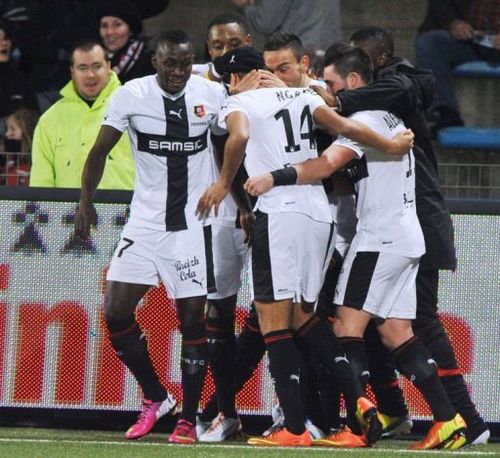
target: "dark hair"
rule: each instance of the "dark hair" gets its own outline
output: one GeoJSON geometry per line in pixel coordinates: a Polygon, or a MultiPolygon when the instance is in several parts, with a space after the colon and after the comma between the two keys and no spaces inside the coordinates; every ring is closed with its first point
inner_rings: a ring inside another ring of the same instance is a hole
{"type": "Polygon", "coordinates": [[[374,44],[379,55],[385,52],[389,58],[393,56],[394,52],[394,44],[392,36],[388,32],[383,29],[379,27],[372,26],[360,30],[356,32],[351,36],[350,41],[354,43],[359,46],[363,43],[369,42],[374,44]]]}
{"type": "Polygon", "coordinates": [[[188,43],[191,44],[191,39],[185,31],[181,29],[170,29],[159,34],[155,39],[153,48],[155,55],[159,47],[159,46],[165,43],[180,44],[188,43]]]}
{"type": "Polygon", "coordinates": [[[235,23],[239,25],[243,30],[244,34],[248,33],[249,28],[248,23],[245,18],[245,17],[237,13],[224,13],[216,16],[211,20],[208,26],[207,31],[207,37],[212,27],[218,25],[223,25],[235,23]]]}
{"type": "Polygon", "coordinates": [[[108,53],[106,49],[103,44],[99,41],[95,39],[83,39],[75,42],[71,48],[70,57],[70,65],[72,66],[74,63],[73,57],[76,50],[80,50],[85,52],[89,52],[96,46],[102,48],[106,61],[110,60],[109,59],[108,53]]]}
{"type": "Polygon", "coordinates": [[[18,124],[21,130],[21,152],[31,152],[32,144],[33,137],[35,128],[38,122],[40,115],[36,111],[26,108],[22,107],[17,110],[8,116],[14,118],[18,124]]]}
{"type": "Polygon", "coordinates": [[[275,51],[283,49],[291,49],[298,61],[305,55],[305,51],[300,38],[296,35],[291,33],[279,31],[272,34],[268,39],[264,46],[264,51],[275,51]]]}
{"type": "Polygon", "coordinates": [[[4,31],[5,37],[7,39],[12,41],[13,37],[12,38],[13,33],[11,25],[6,21],[5,21],[0,18],[0,29],[4,31]]]}
{"type": "Polygon", "coordinates": [[[334,61],[340,59],[343,54],[353,48],[353,46],[345,42],[339,41],[329,46],[325,52],[324,59],[324,67],[334,64],[334,61]]]}
{"type": "Polygon", "coordinates": [[[373,80],[373,65],[368,55],[359,47],[350,45],[344,42],[338,42],[329,47],[325,53],[325,66],[334,65],[336,71],[342,78],[346,78],[349,73],[354,72],[360,75],[364,82],[368,84],[373,80]]]}

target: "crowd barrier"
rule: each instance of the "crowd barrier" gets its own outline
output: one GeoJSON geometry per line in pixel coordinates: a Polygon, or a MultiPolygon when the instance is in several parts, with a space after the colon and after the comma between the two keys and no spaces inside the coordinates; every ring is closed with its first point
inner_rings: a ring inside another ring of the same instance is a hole
{"type": "MultiPolygon", "coordinates": [[[[101,314],[106,270],[126,219],[130,192],[97,192],[98,225],[90,240],[83,242],[73,236],[73,225],[78,196],[78,191],[10,188],[0,188],[0,407],[14,408],[134,411],[140,408],[141,396],[135,381],[115,356],[106,337],[101,314]]],[[[440,305],[442,317],[456,351],[460,366],[479,409],[487,422],[500,423],[500,386],[498,380],[500,362],[500,201],[450,201],[455,230],[459,264],[456,272],[441,272],[440,305]]],[[[138,308],[138,320],[147,335],[153,362],[166,386],[177,396],[181,396],[179,363],[180,339],[174,307],[164,288],[152,288],[138,308]]],[[[264,361],[236,401],[242,414],[269,415],[273,401],[272,384],[264,361]]],[[[411,413],[416,419],[429,420],[429,412],[419,394],[408,383],[402,382],[411,413]]],[[[246,271],[238,300],[237,319],[238,327],[244,322],[250,300],[246,271]]],[[[203,399],[214,389],[209,378],[203,399]]]]}

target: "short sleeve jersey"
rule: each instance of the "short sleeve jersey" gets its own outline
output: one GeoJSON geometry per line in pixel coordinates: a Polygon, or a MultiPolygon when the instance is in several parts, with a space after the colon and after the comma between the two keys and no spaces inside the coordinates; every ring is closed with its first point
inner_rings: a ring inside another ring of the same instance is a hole
{"type": "MultiPolygon", "coordinates": [[[[230,227],[237,227],[238,210],[237,205],[230,193],[229,193],[224,200],[220,204],[217,216],[212,220],[218,224],[230,227]]],[[[204,64],[194,64],[193,67],[192,74],[199,75],[207,79],[209,78],[209,72],[213,67],[213,63],[209,62],[204,64]]],[[[220,176],[219,169],[216,162],[215,157],[212,157],[212,167],[215,180],[220,176]]],[[[224,82],[219,82],[220,85],[224,90],[226,97],[228,96],[228,87],[224,82]]],[[[210,143],[209,145],[212,150],[212,146],[210,143]]]]}
{"type": "MultiPolygon", "coordinates": [[[[318,107],[325,105],[324,100],[308,88],[267,88],[247,91],[227,99],[227,104],[221,112],[219,124],[225,128],[225,119],[230,113],[238,111],[245,113],[248,119],[250,132],[246,148],[245,167],[249,176],[255,176],[317,157],[317,151],[313,131],[314,127],[313,114],[318,107]]],[[[305,214],[315,220],[330,223],[332,220],[327,198],[321,182],[308,185],[299,185],[276,187],[259,197],[255,208],[267,213],[293,212],[305,214]]]]}
{"type": "MultiPolygon", "coordinates": [[[[358,220],[356,238],[358,251],[379,251],[411,257],[419,257],[425,253],[425,245],[421,228],[416,214],[414,157],[412,150],[402,156],[388,155],[341,136],[333,143],[353,150],[358,158],[350,166],[348,170],[354,179],[357,196],[356,213],[358,220]]],[[[350,118],[361,122],[385,137],[390,138],[405,129],[403,122],[393,114],[383,111],[364,111],[353,114],[350,118]]]]}
{"type": "Polygon", "coordinates": [[[195,212],[199,198],[213,180],[213,175],[208,144],[208,131],[212,130],[215,135],[225,133],[218,125],[218,115],[225,101],[225,95],[222,87],[201,77],[192,75],[182,92],[173,95],[165,92],[159,87],[155,74],[130,81],[116,91],[109,105],[104,123],[121,131],[128,130],[136,166],[136,180],[129,221],[129,225],[167,231],[176,231],[185,229],[193,225],[202,224],[195,212]]]}

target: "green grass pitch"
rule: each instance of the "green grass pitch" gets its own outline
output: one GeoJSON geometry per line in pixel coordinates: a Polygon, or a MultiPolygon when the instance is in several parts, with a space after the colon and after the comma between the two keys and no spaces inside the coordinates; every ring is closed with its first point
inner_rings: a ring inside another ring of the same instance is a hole
{"type": "Polygon", "coordinates": [[[0,428],[0,458],[7,458],[54,458],[65,457],[106,458],[127,458],[131,457],[150,458],[162,457],[175,458],[204,458],[213,457],[236,458],[252,457],[261,458],[324,457],[331,453],[336,458],[370,457],[375,458],[449,457],[453,455],[460,457],[500,457],[500,443],[484,445],[452,452],[443,450],[426,452],[414,452],[407,449],[412,442],[399,440],[380,441],[374,448],[348,450],[314,447],[305,449],[275,448],[259,448],[246,445],[245,440],[214,444],[186,446],[168,445],[166,434],[154,433],[139,441],[134,442],[126,441],[123,437],[123,433],[118,432],[21,428],[5,428],[0,428]]]}

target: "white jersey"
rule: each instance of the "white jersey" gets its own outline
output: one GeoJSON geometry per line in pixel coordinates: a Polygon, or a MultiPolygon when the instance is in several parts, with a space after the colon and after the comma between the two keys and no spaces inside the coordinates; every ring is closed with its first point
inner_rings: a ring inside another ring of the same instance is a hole
{"type": "MultiPolygon", "coordinates": [[[[313,119],[314,110],[326,103],[313,91],[306,88],[269,88],[249,91],[227,98],[227,105],[221,112],[219,124],[224,128],[227,115],[238,110],[245,113],[249,121],[250,131],[249,140],[246,148],[245,167],[249,176],[259,175],[313,158],[317,157],[317,151],[313,133],[314,124],[313,119]]],[[[313,184],[276,187],[259,197],[255,208],[265,213],[279,213],[288,212],[305,214],[317,221],[331,223],[332,220],[327,198],[321,181],[313,184]]]]}
{"type": "MultiPolygon", "coordinates": [[[[355,239],[358,251],[380,251],[410,257],[419,257],[425,253],[425,245],[421,228],[416,214],[414,157],[412,150],[402,156],[389,155],[365,146],[344,137],[339,137],[334,144],[352,149],[358,157],[351,165],[350,170],[353,176],[357,197],[356,213],[358,220],[355,239]]],[[[384,137],[391,138],[406,128],[403,123],[397,116],[385,111],[364,111],[353,114],[351,118],[366,125],[384,137]]]]}
{"type": "MultiPolygon", "coordinates": [[[[238,207],[231,194],[228,194],[224,200],[220,204],[217,216],[213,218],[213,222],[221,225],[234,228],[237,223],[238,211],[238,207]]],[[[199,75],[209,80],[209,74],[213,66],[212,61],[204,64],[194,64],[192,70],[192,74],[199,75]]],[[[213,174],[216,180],[220,175],[219,169],[214,157],[213,156],[212,166],[213,174]]],[[[228,86],[222,82],[218,82],[224,90],[225,95],[228,96],[228,86]]],[[[213,146],[210,142],[209,146],[212,152],[213,146]]]]}
{"type": "Polygon", "coordinates": [[[200,64],[194,64],[192,67],[192,74],[200,76],[205,78],[209,78],[208,77],[210,71],[213,67],[213,63],[209,62],[208,63],[200,64]]]}
{"type": "Polygon", "coordinates": [[[129,221],[129,225],[167,231],[177,231],[202,223],[195,214],[197,203],[202,194],[213,181],[210,153],[208,147],[208,133],[209,127],[217,135],[225,132],[217,125],[219,112],[225,101],[224,90],[220,85],[198,76],[191,76],[181,93],[171,95],[165,92],[159,87],[155,74],[129,81],[115,92],[107,110],[104,125],[109,125],[121,131],[128,130],[136,166],[136,180],[129,221]]]}

